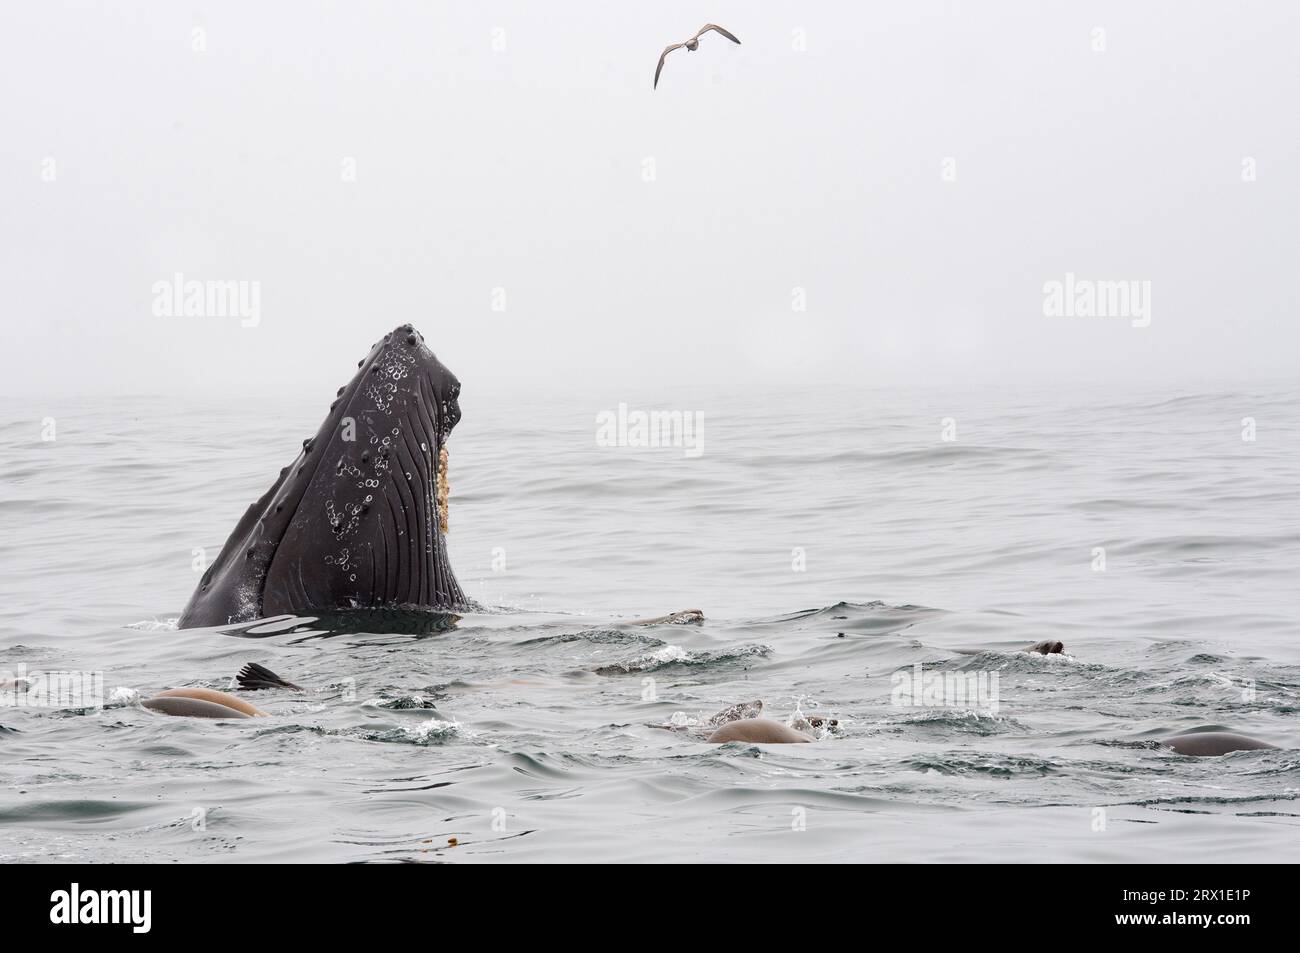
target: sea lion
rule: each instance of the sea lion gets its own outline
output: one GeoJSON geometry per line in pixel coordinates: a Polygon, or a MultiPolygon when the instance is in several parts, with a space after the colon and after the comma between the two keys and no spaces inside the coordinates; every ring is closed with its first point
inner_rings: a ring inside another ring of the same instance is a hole
{"type": "Polygon", "coordinates": [[[814,734],[824,731],[832,733],[839,732],[839,720],[831,716],[819,713],[809,713],[796,716],[792,719],[792,727],[799,731],[814,734]]]}
{"type": "Polygon", "coordinates": [[[812,741],[810,737],[788,726],[774,720],[762,718],[748,718],[727,723],[712,733],[707,740],[711,743],[725,743],[734,741],[765,744],[776,743],[804,743],[812,741]]]}
{"type": "Polygon", "coordinates": [[[227,707],[233,709],[251,717],[264,717],[268,715],[249,703],[233,695],[216,690],[199,687],[180,687],[157,693],[152,699],[175,697],[196,699],[227,707]]]}
{"type": "MultiPolygon", "coordinates": [[[[1064,646],[1061,641],[1045,640],[1019,650],[1021,652],[1043,654],[1043,655],[1064,653],[1064,646]]],[[[987,651],[1001,651],[997,650],[971,648],[959,648],[951,650],[960,655],[974,656],[983,654],[987,651]]]]}
{"type": "Polygon", "coordinates": [[[754,743],[792,743],[813,741],[822,736],[822,732],[837,732],[839,720],[823,714],[796,715],[791,726],[761,716],[765,704],[760,698],[733,704],[702,720],[684,719],[679,712],[669,724],[655,724],[650,726],[689,734],[698,739],[713,743],[725,743],[729,741],[744,741],[754,743]]]}
{"type": "Polygon", "coordinates": [[[244,719],[253,717],[236,708],[199,698],[177,695],[162,695],[143,700],[142,706],[150,710],[173,716],[221,719],[244,719]]]}
{"type": "Polygon", "coordinates": [[[1244,750],[1277,749],[1273,744],[1230,732],[1218,731],[1194,731],[1175,735],[1162,739],[1162,743],[1182,755],[1202,757],[1222,755],[1233,751],[1244,750]]]}
{"type": "Polygon", "coordinates": [[[1061,641],[1045,640],[1037,643],[1023,650],[1029,653],[1036,653],[1044,655],[1053,654],[1060,654],[1064,652],[1064,647],[1061,641]]]}
{"type": "Polygon", "coordinates": [[[450,610],[470,606],[448,562],[444,538],[447,520],[446,441],[461,416],[458,400],[461,383],[436,357],[410,324],[399,326],[374,345],[351,381],[339,390],[321,427],[262,497],[248,507],[199,584],[179,620],[179,628],[225,625],[276,615],[377,608],[450,610]]]}
{"type": "Polygon", "coordinates": [[[696,624],[704,622],[704,615],[701,609],[688,609],[671,613],[663,616],[629,621],[623,624],[645,626],[660,624],[696,624]]]}

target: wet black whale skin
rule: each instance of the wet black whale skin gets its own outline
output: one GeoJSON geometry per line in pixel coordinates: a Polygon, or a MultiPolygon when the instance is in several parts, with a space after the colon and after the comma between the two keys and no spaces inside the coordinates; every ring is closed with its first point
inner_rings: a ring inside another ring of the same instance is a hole
{"type": "Polygon", "coordinates": [[[460,382],[435,356],[412,326],[403,324],[374,345],[350,382],[340,389],[321,427],[265,494],[246,510],[180,616],[180,628],[222,625],[284,613],[396,607],[442,610],[462,608],[468,604],[448,561],[436,507],[436,484],[440,450],[461,415],[458,402],[460,382]]]}

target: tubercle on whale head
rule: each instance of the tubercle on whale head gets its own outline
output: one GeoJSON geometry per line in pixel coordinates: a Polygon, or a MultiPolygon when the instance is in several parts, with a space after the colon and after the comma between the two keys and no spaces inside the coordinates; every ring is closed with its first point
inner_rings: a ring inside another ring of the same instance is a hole
{"type": "Polygon", "coordinates": [[[182,614],[181,627],[226,624],[279,613],[379,607],[462,608],[468,604],[447,560],[444,538],[448,523],[447,440],[460,418],[460,381],[440,362],[411,324],[403,324],[386,334],[359,363],[352,380],[337,391],[324,422],[263,497],[248,508],[182,614]]]}

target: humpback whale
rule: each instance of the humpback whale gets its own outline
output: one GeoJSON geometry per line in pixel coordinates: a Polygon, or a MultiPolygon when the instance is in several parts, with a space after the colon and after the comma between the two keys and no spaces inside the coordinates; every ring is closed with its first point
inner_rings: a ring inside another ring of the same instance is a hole
{"type": "Polygon", "coordinates": [[[179,628],[225,625],[281,614],[383,608],[451,611],[470,607],[448,562],[444,537],[447,527],[447,438],[461,416],[458,401],[460,382],[436,357],[413,326],[406,323],[384,336],[359,363],[352,381],[340,388],[323,423],[262,497],[248,507],[199,584],[179,620],[179,628]]]}

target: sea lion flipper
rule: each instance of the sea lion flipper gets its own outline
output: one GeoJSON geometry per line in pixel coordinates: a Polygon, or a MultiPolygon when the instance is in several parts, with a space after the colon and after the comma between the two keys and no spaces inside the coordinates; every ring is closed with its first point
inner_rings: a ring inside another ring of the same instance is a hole
{"type": "Polygon", "coordinates": [[[267,668],[255,662],[251,662],[246,664],[236,677],[237,684],[244,690],[255,690],[275,688],[287,688],[292,690],[303,691],[301,687],[282,678],[267,668]]]}
{"type": "Polygon", "coordinates": [[[764,704],[761,699],[755,699],[751,701],[737,703],[710,716],[704,723],[708,726],[716,728],[733,721],[756,718],[761,715],[764,704]]]}

